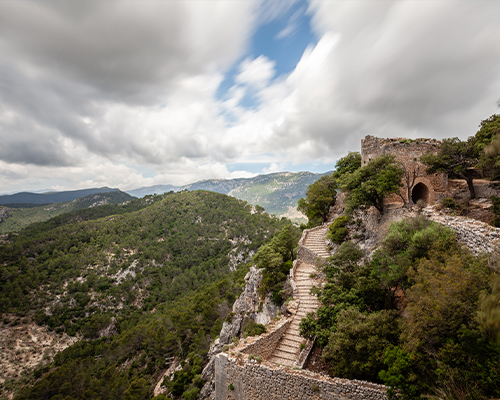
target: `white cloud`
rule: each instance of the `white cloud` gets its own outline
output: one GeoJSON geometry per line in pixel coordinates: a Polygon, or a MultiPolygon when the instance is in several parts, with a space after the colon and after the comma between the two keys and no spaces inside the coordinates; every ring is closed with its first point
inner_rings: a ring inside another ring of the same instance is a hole
{"type": "Polygon", "coordinates": [[[243,61],[240,65],[240,72],[235,78],[236,82],[243,85],[247,85],[253,88],[260,89],[268,85],[269,82],[275,74],[275,62],[262,55],[252,60],[248,58],[243,61]]]}
{"type": "Polygon", "coordinates": [[[201,179],[253,175],[246,171],[229,172],[226,163],[268,164],[267,173],[302,163],[330,163],[348,151],[359,149],[360,139],[367,134],[382,136],[437,137],[473,135],[480,120],[495,112],[500,90],[500,28],[497,20],[500,10],[499,2],[419,2],[357,2],[311,0],[309,11],[319,42],[306,50],[296,68],[289,75],[276,77],[276,61],[262,55],[247,56],[250,39],[260,15],[265,23],[280,17],[294,3],[286,1],[242,2],[0,2],[0,186],[3,192],[33,188],[75,188],[104,185],[127,189],[156,184],[185,184],[201,179]],[[227,70],[240,61],[235,83],[223,101],[217,100],[217,91],[227,70]],[[256,100],[253,108],[242,107],[246,95],[256,100]]]}

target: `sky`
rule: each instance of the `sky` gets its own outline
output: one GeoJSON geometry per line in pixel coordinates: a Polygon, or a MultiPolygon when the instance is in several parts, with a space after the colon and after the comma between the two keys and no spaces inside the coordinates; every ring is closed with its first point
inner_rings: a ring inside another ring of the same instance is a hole
{"type": "Polygon", "coordinates": [[[66,190],[107,186],[124,190],[160,184],[180,185],[211,178],[235,178],[282,171],[332,171],[337,160],[349,151],[360,151],[360,140],[367,135],[383,137],[457,137],[464,139],[476,133],[480,121],[500,111],[500,1],[347,1],[289,0],[171,1],[86,1],[80,0],[44,1],[2,0],[0,4],[0,193],[47,190],[66,190]]]}

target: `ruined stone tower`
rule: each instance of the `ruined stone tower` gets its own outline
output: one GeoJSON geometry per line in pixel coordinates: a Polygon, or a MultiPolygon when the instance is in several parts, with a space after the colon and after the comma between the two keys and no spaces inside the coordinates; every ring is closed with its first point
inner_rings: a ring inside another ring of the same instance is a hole
{"type": "MultiPolygon", "coordinates": [[[[425,173],[426,166],[420,162],[420,157],[429,152],[437,153],[440,143],[438,140],[420,138],[415,140],[403,138],[379,138],[368,135],[361,142],[361,147],[362,167],[370,161],[375,159],[383,155],[393,155],[408,174],[412,175],[417,172],[415,183],[411,191],[411,198],[415,204],[418,200],[424,200],[427,204],[431,204],[443,198],[448,189],[448,175],[442,173],[429,175],[425,173]]],[[[403,180],[404,186],[401,190],[402,194],[408,202],[408,192],[405,180],[403,180]]]]}

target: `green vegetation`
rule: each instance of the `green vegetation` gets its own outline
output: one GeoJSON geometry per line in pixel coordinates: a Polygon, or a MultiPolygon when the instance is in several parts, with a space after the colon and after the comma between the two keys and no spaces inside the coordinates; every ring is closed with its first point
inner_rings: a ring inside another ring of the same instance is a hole
{"type": "Polygon", "coordinates": [[[357,209],[365,209],[373,206],[381,213],[383,213],[384,199],[388,194],[398,193],[402,184],[401,180],[404,172],[396,163],[393,156],[383,156],[371,161],[365,166],[359,168],[353,172],[347,173],[339,178],[340,187],[342,191],[346,193],[346,200],[347,212],[351,212],[357,209]]]}
{"type": "Polygon", "coordinates": [[[298,205],[297,209],[305,214],[309,221],[308,227],[316,226],[326,221],[331,206],[335,205],[337,186],[335,178],[331,175],[325,175],[309,186],[306,191],[306,199],[302,198],[298,201],[298,205]]]}
{"type": "Polygon", "coordinates": [[[334,173],[330,175],[325,175],[309,186],[306,191],[306,197],[299,200],[297,210],[302,212],[307,216],[308,220],[307,228],[311,228],[319,225],[326,221],[330,208],[335,205],[338,186],[337,182],[342,176],[355,172],[361,165],[361,155],[357,152],[349,152],[348,155],[338,160],[336,164],[336,169],[334,173]]]}
{"type": "Polygon", "coordinates": [[[494,218],[492,222],[492,225],[496,227],[500,227],[500,197],[495,196],[491,196],[492,204],[492,209],[494,216],[494,218]]]}
{"type": "Polygon", "coordinates": [[[500,179],[500,114],[494,114],[479,124],[479,129],[475,136],[476,140],[476,146],[479,150],[480,158],[478,166],[483,171],[483,175],[493,180],[497,180],[500,179]]]}
{"type": "Polygon", "coordinates": [[[335,171],[332,175],[335,179],[339,179],[346,174],[354,172],[361,167],[361,154],[358,152],[350,152],[345,156],[338,160],[335,166],[335,171]]]}
{"type": "MultiPolygon", "coordinates": [[[[204,382],[200,376],[210,344],[218,335],[234,301],[240,293],[250,265],[231,261],[232,255],[250,259],[250,254],[272,239],[273,247],[285,261],[293,257],[299,230],[286,221],[271,217],[263,212],[253,213],[253,207],[241,200],[210,192],[198,191],[166,194],[134,200],[125,205],[104,206],[81,210],[32,225],[8,237],[8,243],[0,245],[0,311],[25,316],[34,314],[37,323],[46,325],[57,332],[73,335],[79,332],[86,338],[58,354],[53,362],[34,371],[32,385],[17,393],[16,399],[151,399],[153,386],[160,379],[167,357],[177,357],[183,368],[164,382],[173,398],[196,399],[204,382]],[[110,337],[100,337],[105,330],[112,333],[110,337]]],[[[246,335],[259,334],[264,327],[247,322],[245,329],[246,335]]]]}
{"type": "MultiPolygon", "coordinates": [[[[10,243],[0,245],[0,311],[24,316],[34,310],[37,323],[47,325],[52,329],[72,335],[79,331],[89,338],[98,336],[100,331],[109,324],[119,308],[118,318],[131,318],[136,314],[152,310],[159,304],[175,301],[186,293],[208,282],[213,282],[225,276],[230,271],[230,255],[240,254],[247,259],[279,229],[289,222],[270,217],[266,214],[251,214],[251,206],[228,196],[202,191],[150,197],[141,201],[150,205],[137,211],[74,223],[69,222],[79,216],[61,217],[61,226],[55,227],[53,220],[31,226],[9,237],[10,243]],[[50,312],[41,311],[48,307],[50,312]]],[[[231,304],[235,299],[228,297],[231,304]]],[[[82,210],[84,216],[88,210],[82,210]]]]}
{"type": "Polygon", "coordinates": [[[348,215],[342,215],[344,216],[337,217],[334,221],[329,227],[329,232],[328,230],[327,238],[331,240],[335,243],[340,244],[345,241],[346,237],[347,237],[348,233],[347,225],[351,222],[351,217],[348,215]]]}
{"type": "Polygon", "coordinates": [[[454,178],[464,179],[467,183],[471,199],[476,197],[473,180],[480,171],[484,177],[494,180],[500,179],[500,115],[495,114],[480,122],[478,133],[464,141],[457,138],[449,138],[442,141],[437,154],[433,154],[429,153],[422,156],[421,161],[428,166],[427,173],[443,172],[454,178]]]}
{"type": "Polygon", "coordinates": [[[259,205],[263,207],[267,213],[275,215],[279,217],[284,216],[291,218],[299,222],[305,221],[305,218],[301,217],[293,212],[298,201],[304,194],[307,187],[323,175],[309,172],[300,172],[296,173],[288,172],[280,172],[271,174],[261,175],[251,178],[245,178],[226,180],[207,180],[184,186],[178,189],[197,190],[207,190],[230,195],[254,205],[259,205]]]}
{"type": "Polygon", "coordinates": [[[266,329],[264,325],[260,324],[258,324],[251,319],[249,318],[244,321],[242,328],[243,336],[245,337],[252,336],[256,336],[266,332],[266,329]]]}
{"type": "Polygon", "coordinates": [[[473,256],[455,242],[454,234],[449,230],[420,216],[412,219],[405,219],[391,224],[383,241],[371,260],[361,261],[364,253],[358,246],[349,241],[343,242],[338,251],[323,268],[327,283],[319,293],[322,306],[314,313],[309,314],[300,324],[301,335],[311,338],[317,335],[317,342],[323,349],[323,358],[334,376],[378,381],[389,385],[391,398],[398,394],[403,399],[419,399],[422,394],[452,399],[483,399],[500,396],[500,277],[496,268],[490,268],[486,258],[473,256]]]}
{"type": "Polygon", "coordinates": [[[440,146],[437,154],[428,153],[421,157],[421,161],[427,165],[427,174],[439,172],[447,173],[451,177],[457,177],[466,181],[468,186],[470,197],[471,199],[475,198],[475,190],[473,184],[474,172],[474,168],[478,165],[480,153],[477,144],[476,138],[471,136],[466,141],[462,141],[456,137],[443,140],[440,146]]]}
{"type": "MultiPolygon", "coordinates": [[[[134,198],[120,191],[112,191],[114,192],[93,194],[71,201],[43,205],[33,204],[13,204],[6,207],[0,206],[0,214],[7,214],[7,216],[0,217],[0,233],[16,232],[33,223],[45,221],[59,215],[91,207],[90,210],[97,212],[102,212],[98,206],[107,204],[109,209],[115,210],[117,214],[119,208],[118,204],[128,202],[134,198]]],[[[124,210],[128,209],[122,206],[124,210]]]]}
{"type": "Polygon", "coordinates": [[[415,265],[418,260],[426,256],[432,247],[439,246],[444,249],[454,245],[454,233],[445,227],[422,216],[420,216],[410,219],[404,219],[390,224],[385,237],[376,251],[373,256],[373,269],[383,285],[389,287],[401,286],[407,288],[409,284],[407,273],[410,267],[415,265]]]}
{"type": "Polygon", "coordinates": [[[282,305],[289,294],[284,287],[287,275],[292,267],[295,257],[297,244],[300,238],[300,230],[295,227],[290,223],[280,231],[276,233],[272,240],[267,244],[262,246],[254,256],[253,260],[257,267],[263,269],[263,275],[261,285],[259,289],[260,296],[264,297],[271,291],[273,302],[278,305],[282,305]]]}
{"type": "Polygon", "coordinates": [[[443,198],[445,199],[441,200],[440,205],[445,208],[454,209],[458,208],[456,202],[451,198],[443,198]]]}
{"type": "Polygon", "coordinates": [[[210,334],[217,322],[224,318],[224,311],[228,306],[227,299],[238,296],[244,283],[243,278],[249,268],[248,264],[215,283],[204,285],[170,305],[164,304],[157,305],[155,313],[137,313],[134,318],[119,318],[119,333],[113,337],[79,342],[56,355],[54,362],[34,372],[40,378],[33,386],[23,390],[16,396],[16,400],[27,399],[126,399],[148,399],[152,397],[152,388],[165,369],[165,358],[174,356],[181,360],[182,370],[175,372],[173,380],[165,379],[164,383],[171,391],[174,398],[195,399],[201,387],[204,383],[200,376],[211,341],[215,338],[210,334]]]}

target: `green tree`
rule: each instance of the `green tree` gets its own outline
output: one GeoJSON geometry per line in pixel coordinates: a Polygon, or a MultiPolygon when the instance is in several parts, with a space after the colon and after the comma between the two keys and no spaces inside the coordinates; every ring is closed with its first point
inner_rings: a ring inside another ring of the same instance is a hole
{"type": "Polygon", "coordinates": [[[485,290],[479,294],[479,310],[477,314],[477,321],[482,332],[488,337],[495,339],[500,345],[500,276],[497,275],[492,277],[491,286],[491,293],[485,290]]]}
{"type": "Polygon", "coordinates": [[[351,173],[347,173],[340,178],[341,190],[347,194],[346,200],[347,210],[349,213],[358,208],[363,209],[373,206],[382,214],[384,210],[384,199],[388,194],[398,193],[403,184],[401,180],[404,172],[395,162],[394,156],[385,155],[371,161],[367,165],[362,167],[351,173]]]}
{"type": "Polygon", "coordinates": [[[407,273],[409,268],[418,260],[423,257],[427,257],[430,250],[438,244],[443,248],[449,248],[455,244],[455,235],[452,230],[423,216],[418,216],[413,218],[404,218],[399,221],[391,222],[389,226],[386,234],[379,247],[374,254],[372,263],[374,272],[378,278],[385,287],[394,288],[400,285],[404,288],[408,287],[407,273]]]}
{"type": "Polygon", "coordinates": [[[257,267],[263,269],[263,276],[259,292],[263,298],[271,291],[273,294],[273,303],[281,305],[284,300],[282,290],[288,273],[293,264],[294,254],[300,235],[299,230],[290,223],[280,231],[276,233],[270,243],[260,247],[258,251],[253,258],[253,260],[257,267]]]}
{"type": "Polygon", "coordinates": [[[335,166],[335,172],[331,175],[336,179],[337,179],[348,173],[352,173],[361,167],[361,156],[359,152],[349,152],[347,156],[345,156],[338,160],[335,166]]]}
{"type": "Polygon", "coordinates": [[[323,351],[322,358],[330,364],[332,376],[337,376],[374,381],[378,381],[378,373],[384,365],[384,356],[387,349],[399,342],[398,312],[394,310],[383,310],[372,313],[363,313],[354,308],[349,308],[339,312],[336,328],[331,334],[327,345],[323,351]]]}
{"type": "Polygon", "coordinates": [[[476,197],[473,182],[475,168],[478,166],[480,153],[477,144],[477,139],[474,137],[470,137],[465,142],[456,137],[443,140],[440,146],[437,154],[428,153],[420,157],[421,161],[427,165],[426,173],[430,174],[440,172],[449,174],[453,177],[457,177],[466,180],[468,187],[471,200],[476,197]]]}
{"type": "Polygon", "coordinates": [[[336,200],[337,184],[335,178],[331,175],[324,175],[306,189],[306,198],[301,198],[298,202],[297,210],[304,213],[307,217],[311,226],[318,225],[326,221],[330,208],[335,205],[336,200]]]}
{"type": "Polygon", "coordinates": [[[500,178],[500,114],[495,114],[482,121],[479,126],[479,129],[475,136],[476,140],[476,146],[480,153],[479,165],[485,176],[495,180],[500,178]]]}

